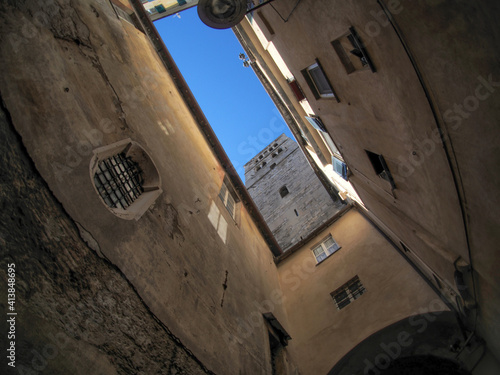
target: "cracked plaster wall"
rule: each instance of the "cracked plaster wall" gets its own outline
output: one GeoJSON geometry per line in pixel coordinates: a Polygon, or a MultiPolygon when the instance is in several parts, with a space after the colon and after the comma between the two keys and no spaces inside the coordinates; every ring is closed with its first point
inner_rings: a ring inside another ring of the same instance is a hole
{"type": "MultiPolygon", "coordinates": [[[[48,332],[63,332],[77,347],[78,358],[99,358],[104,373],[133,373],[135,368],[148,373],[176,373],[163,365],[181,352],[194,354],[176,370],[194,374],[207,368],[219,374],[265,374],[271,371],[266,328],[261,313],[271,311],[287,327],[286,316],[281,304],[278,277],[271,253],[243,206],[237,222],[231,219],[217,197],[224,174],[146,36],[130,24],[119,19],[108,2],[103,0],[89,1],[7,1],[0,4],[1,65],[0,90],[5,107],[11,115],[13,125],[36,168],[47,185],[40,193],[51,194],[62,204],[56,209],[40,207],[38,220],[54,231],[46,239],[33,230],[25,235],[28,246],[8,242],[3,249],[19,266],[19,279],[26,279],[26,315],[20,318],[27,326],[30,317],[40,314],[44,320],[32,333],[26,325],[21,335],[30,362],[30,350],[49,342],[48,332]],[[104,206],[95,192],[89,170],[92,150],[127,138],[139,143],[152,158],[162,178],[162,194],[139,221],[120,220],[104,206]],[[109,320],[109,325],[97,323],[91,329],[80,322],[86,319],[77,311],[71,319],[79,327],[70,329],[58,318],[66,312],[54,306],[61,302],[68,308],[78,306],[79,293],[90,293],[84,311],[95,311],[91,297],[101,298],[98,291],[104,288],[106,297],[103,303],[108,310],[95,312],[99,319],[109,320]],[[222,242],[207,217],[211,201],[216,202],[229,224],[226,243],[222,242]],[[146,315],[158,337],[145,330],[141,339],[134,336],[135,326],[142,327],[140,311],[150,311],[156,318],[146,315]],[[108,286],[108,274],[95,268],[102,264],[127,282],[118,289],[108,286]],[[60,257],[83,250],[92,263],[83,267],[79,258],[67,266],[60,257]],[[26,270],[31,252],[48,254],[31,273],[26,270]],[[181,346],[168,346],[168,331],[183,341],[181,346]],[[78,228],[86,244],[98,253],[91,252],[76,235],[78,228]],[[113,335],[118,329],[126,336],[125,342],[113,335]],[[54,219],[68,213],[65,225],[54,219]],[[87,338],[93,331],[99,331],[98,339],[87,338]],[[133,305],[126,293],[136,296],[137,303],[133,305]],[[31,281],[39,279],[42,286],[38,290],[31,281]],[[69,237],[74,241],[67,244],[57,239],[69,237]],[[75,291],[72,283],[81,284],[81,290],[75,291]]],[[[22,194],[26,212],[31,212],[38,205],[37,197],[21,191],[12,191],[4,196],[4,206],[22,194]]],[[[12,173],[22,185],[24,168],[12,173]]],[[[65,369],[73,366],[69,355],[65,369]]],[[[52,366],[67,357],[65,352],[52,366]]],[[[14,225],[6,219],[7,229],[14,225]]]]}

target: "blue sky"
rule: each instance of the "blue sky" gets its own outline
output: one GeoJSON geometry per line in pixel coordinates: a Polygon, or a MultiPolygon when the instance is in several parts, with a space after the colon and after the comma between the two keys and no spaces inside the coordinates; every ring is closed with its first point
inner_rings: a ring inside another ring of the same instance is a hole
{"type": "Polygon", "coordinates": [[[231,29],[215,30],[203,24],[198,17],[196,7],[180,12],[180,18],[172,16],[156,21],[155,25],[220,141],[240,176],[244,181],[244,170],[243,165],[262,149],[283,133],[293,138],[286,124],[251,68],[244,66],[238,55],[244,51],[231,29]]]}

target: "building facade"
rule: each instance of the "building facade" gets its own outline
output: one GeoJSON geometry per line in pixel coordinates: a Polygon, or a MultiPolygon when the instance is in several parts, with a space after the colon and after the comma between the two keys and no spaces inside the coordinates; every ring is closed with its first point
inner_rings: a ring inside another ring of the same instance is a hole
{"type": "Polygon", "coordinates": [[[313,231],[329,220],[344,205],[340,199],[334,202],[317,178],[297,144],[292,140],[283,134],[265,148],[245,165],[245,184],[248,191],[283,251],[303,240],[313,231]]]}
{"type": "Polygon", "coordinates": [[[142,3],[151,20],[154,21],[177,13],[197,5],[199,0],[141,0],[141,4],[142,3]]]}
{"type": "Polygon", "coordinates": [[[328,175],[336,188],[364,208],[367,215],[428,279],[456,312],[466,327],[468,338],[479,337],[486,341],[486,346],[498,359],[500,351],[498,314],[500,305],[497,275],[493,270],[499,263],[497,248],[499,216],[490,208],[498,204],[497,177],[484,172],[498,169],[498,153],[491,140],[497,138],[498,102],[498,52],[492,47],[498,43],[499,33],[492,18],[499,14],[499,5],[491,0],[479,3],[439,1],[410,2],[406,1],[376,1],[352,4],[334,1],[293,1],[289,0],[263,7],[234,28],[261,79],[268,82],[268,89],[293,117],[289,122],[308,137],[309,132],[318,147],[304,147],[313,155],[318,169],[334,171],[328,175]]]}
{"type": "MultiPolygon", "coordinates": [[[[426,365],[475,374],[495,373],[496,312],[493,229],[484,238],[484,251],[472,267],[461,226],[456,226],[459,198],[446,190],[453,172],[442,167],[444,150],[436,148],[426,168],[415,168],[409,193],[399,179],[393,192],[387,174],[362,183],[377,161],[359,147],[383,156],[391,173],[394,169],[390,155],[376,147],[384,135],[402,136],[384,119],[396,115],[409,120],[395,129],[425,133],[431,125],[418,83],[408,74],[409,62],[396,55],[397,65],[381,52],[401,48],[396,36],[383,29],[385,43],[377,39],[369,52],[378,72],[370,75],[383,82],[364,82],[371,101],[381,97],[379,89],[394,99],[389,106],[359,108],[360,100],[348,99],[340,77],[335,86],[340,103],[330,97],[308,105],[326,128],[325,135],[306,124],[308,158],[322,162],[312,166],[331,195],[338,191],[349,203],[322,226],[284,253],[223,151],[139,0],[121,1],[118,13],[115,0],[1,2],[0,106],[2,178],[0,182],[1,310],[17,314],[15,319],[3,319],[0,328],[9,338],[0,362],[3,373],[101,374],[254,374],[379,373],[426,365]],[[465,300],[459,277],[467,283],[469,263],[478,285],[477,309],[468,304],[472,320],[477,315],[477,329],[462,326],[464,312],[455,312],[462,299],[449,304],[447,290],[465,300]],[[356,200],[348,184],[341,188],[323,178],[332,152],[329,134],[352,173],[348,177],[368,210],[356,200]],[[342,119],[354,118],[346,127],[334,125],[342,112],[337,106],[348,106],[342,119]],[[457,251],[467,263],[457,262],[457,281],[449,273],[457,251]],[[427,229],[423,231],[399,213],[396,205],[427,229]],[[427,271],[409,261],[416,256],[428,265],[427,271]],[[375,107],[371,125],[378,130],[362,133],[375,107]],[[424,277],[431,270],[437,278],[428,284],[424,277]],[[384,61],[395,74],[383,73],[384,61]]],[[[260,10],[274,28],[275,44],[306,95],[311,96],[295,65],[309,64],[310,54],[316,55],[331,80],[339,73],[324,63],[322,41],[303,43],[310,30],[320,39],[343,35],[347,14],[353,14],[348,23],[372,17],[368,8],[339,2],[299,2],[289,21],[276,20],[265,6],[260,10]],[[296,29],[296,43],[286,38],[281,26],[296,29]],[[299,55],[300,48],[311,49],[299,55]]],[[[490,12],[466,14],[464,9],[453,10],[451,20],[436,25],[456,25],[447,32],[473,38],[460,27],[481,19],[487,28],[495,14],[493,6],[490,12]]],[[[449,11],[441,2],[434,2],[436,13],[427,14],[425,6],[407,2],[401,24],[428,17],[448,19],[449,11]]],[[[484,125],[480,136],[463,124],[450,139],[486,142],[479,155],[491,153],[486,141],[493,127],[484,125]]],[[[492,72],[482,74],[480,95],[495,98],[495,65],[482,54],[478,57],[492,72]]],[[[487,209],[479,219],[475,214],[484,202],[470,199],[471,218],[491,225],[487,209]]],[[[282,100],[279,109],[296,122],[301,109],[282,100]]],[[[419,37],[438,42],[427,34],[433,31],[422,25],[423,36],[410,33],[418,52],[424,53],[419,37]]],[[[494,113],[492,101],[481,101],[485,125],[494,113]]],[[[455,75],[475,57],[471,55],[451,69],[455,75]]],[[[292,2],[276,2],[277,11],[293,10],[292,2]]],[[[438,99],[456,101],[459,89],[438,99]]],[[[479,192],[495,191],[492,178],[479,192]]],[[[475,245],[478,233],[470,231],[470,242],[475,245]]],[[[277,83],[262,69],[271,86],[277,83]]],[[[437,82],[450,78],[438,75],[437,82]]]]}

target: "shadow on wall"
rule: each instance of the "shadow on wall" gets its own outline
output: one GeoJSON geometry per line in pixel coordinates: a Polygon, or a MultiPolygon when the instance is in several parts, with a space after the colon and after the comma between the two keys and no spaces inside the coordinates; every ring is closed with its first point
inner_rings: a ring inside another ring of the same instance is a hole
{"type": "Polygon", "coordinates": [[[393,324],[377,332],[364,340],[343,357],[330,371],[327,375],[350,375],[354,374],[373,375],[393,375],[397,374],[414,375],[438,375],[468,375],[468,371],[463,371],[464,364],[460,363],[457,359],[465,340],[456,321],[454,313],[447,311],[435,311],[411,316],[393,324]]]}

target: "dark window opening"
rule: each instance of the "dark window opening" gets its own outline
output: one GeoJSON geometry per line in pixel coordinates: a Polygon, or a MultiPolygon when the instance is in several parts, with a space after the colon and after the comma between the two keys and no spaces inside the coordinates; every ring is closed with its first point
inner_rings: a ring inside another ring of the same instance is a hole
{"type": "Polygon", "coordinates": [[[142,173],[137,163],[123,153],[120,153],[101,161],[94,176],[94,180],[95,186],[100,196],[109,207],[114,208],[126,209],[142,194],[144,190],[142,185],[144,181],[142,173]]]}
{"type": "Polygon", "coordinates": [[[276,163],[273,163],[270,167],[270,169],[274,169],[276,167],[276,163]]]}
{"type": "Polygon", "coordinates": [[[357,70],[363,70],[366,66],[370,68],[372,72],[376,72],[376,70],[365,48],[365,47],[355,29],[353,27],[349,28],[349,32],[340,38],[331,42],[333,47],[346,70],[347,74],[351,74],[357,70]]]}
{"type": "Polygon", "coordinates": [[[263,313],[268,331],[270,349],[271,365],[273,375],[282,375],[289,374],[286,353],[284,347],[288,345],[288,341],[292,338],[290,336],[271,312],[263,313]]]}
{"type": "Polygon", "coordinates": [[[286,186],[282,186],[284,187],[280,188],[279,192],[281,197],[282,198],[289,194],[289,192],[286,186]]]}
{"type": "Polygon", "coordinates": [[[366,150],[365,151],[373,167],[376,174],[381,178],[387,181],[391,184],[392,189],[396,188],[392,175],[387,165],[383,156],[366,150]]]}
{"type": "Polygon", "coordinates": [[[296,209],[294,209],[294,211],[296,215],[296,216],[300,216],[299,215],[296,209]]]}

